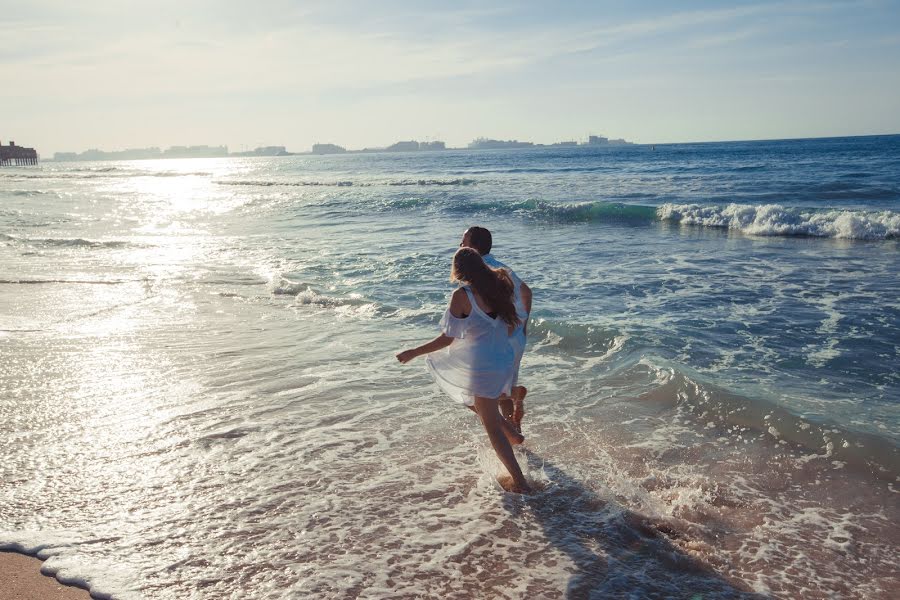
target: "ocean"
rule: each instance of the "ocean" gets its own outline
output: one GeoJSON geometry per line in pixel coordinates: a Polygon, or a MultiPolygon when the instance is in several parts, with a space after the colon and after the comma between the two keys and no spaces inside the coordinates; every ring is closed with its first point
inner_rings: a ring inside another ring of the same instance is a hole
{"type": "Polygon", "coordinates": [[[900,359],[900,135],[856,138],[632,146],[46,164],[0,170],[0,548],[38,555],[58,578],[90,589],[98,599],[389,598],[892,598],[900,581],[900,359]],[[419,359],[401,366],[393,355],[432,338],[451,291],[450,260],[467,226],[490,228],[496,257],[514,268],[534,291],[534,308],[520,381],[529,388],[519,461],[538,491],[530,497],[506,494],[496,482],[502,470],[475,415],[441,395],[419,359]]]}

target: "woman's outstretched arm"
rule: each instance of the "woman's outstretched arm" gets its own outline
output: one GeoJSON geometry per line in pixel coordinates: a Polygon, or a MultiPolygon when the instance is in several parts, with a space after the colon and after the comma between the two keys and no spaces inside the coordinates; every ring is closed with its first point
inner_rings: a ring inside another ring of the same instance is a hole
{"type": "MultiPolygon", "coordinates": [[[[445,348],[451,344],[455,338],[442,334],[429,342],[413,349],[404,351],[396,355],[399,362],[405,363],[419,356],[426,354],[445,348]]],[[[467,315],[472,311],[471,305],[465,292],[461,289],[457,289],[452,295],[449,310],[454,317],[461,318],[467,315]]]]}
{"type": "Polygon", "coordinates": [[[433,352],[447,347],[453,342],[453,338],[444,334],[442,334],[431,341],[416,348],[404,351],[396,355],[398,362],[405,363],[419,356],[433,352]]]}

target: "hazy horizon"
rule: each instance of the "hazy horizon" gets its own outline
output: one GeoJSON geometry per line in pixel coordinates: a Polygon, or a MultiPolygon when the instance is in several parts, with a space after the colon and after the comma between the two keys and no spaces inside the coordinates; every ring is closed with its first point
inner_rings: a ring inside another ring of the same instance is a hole
{"type": "MultiPolygon", "coordinates": [[[[657,145],[723,143],[758,142],[771,142],[791,140],[817,140],[815,139],[896,136],[900,136],[900,132],[887,132],[881,133],[834,136],[818,136],[795,138],[774,138],[703,140],[690,140],[663,142],[634,142],[639,145],[657,145]]],[[[125,148],[88,148],[71,150],[72,153],[78,154],[95,150],[105,153],[112,153],[133,150],[142,150],[155,148],[151,146],[133,146],[125,148]]],[[[368,151],[375,152],[379,151],[392,152],[397,151],[387,149],[387,145],[383,146],[370,146],[362,148],[344,147],[348,153],[364,153],[368,151]]],[[[305,154],[316,155],[308,148],[293,148],[285,145],[285,151],[290,155],[305,154]]],[[[565,140],[543,141],[536,141],[519,139],[518,141],[534,142],[534,148],[549,147],[556,141],[565,140]]],[[[229,155],[252,151],[257,148],[242,147],[238,148],[227,147],[229,155]]],[[[224,144],[174,144],[174,146],[191,147],[207,147],[228,146],[224,144]]],[[[473,150],[465,144],[458,146],[446,146],[446,151],[473,150]]],[[[177,160],[183,158],[196,158],[191,156],[179,157],[159,156],[156,160],[177,160]]],[[[590,146],[578,139],[579,147],[595,149],[599,146],[590,146]]],[[[53,160],[53,155],[42,155],[38,148],[38,153],[42,160],[53,160]]],[[[609,149],[615,149],[630,146],[610,145],[609,149]]],[[[164,153],[169,147],[157,147],[164,153]]],[[[154,160],[154,158],[142,158],[134,160],[154,160]]],[[[262,154],[262,158],[275,156],[262,154]]],[[[329,156],[334,156],[334,153],[324,153],[329,156]]],[[[278,147],[285,144],[273,144],[278,147]]],[[[483,147],[474,150],[485,150],[483,147]]],[[[527,148],[513,148],[517,149],[529,149],[527,148]]],[[[9,142],[2,140],[4,144],[9,142]]]]}
{"type": "Polygon", "coordinates": [[[658,1],[635,7],[621,1],[550,8],[539,3],[461,3],[449,10],[439,3],[269,2],[254,6],[205,0],[184,5],[167,1],[150,5],[92,1],[71,5],[55,2],[5,3],[2,30],[3,115],[0,140],[35,147],[45,158],[63,152],[185,145],[227,145],[232,152],[262,146],[281,145],[294,152],[308,151],[313,143],[335,143],[350,149],[386,146],[399,140],[439,139],[461,148],[477,137],[551,143],[599,134],[640,143],[689,142],[892,134],[900,131],[900,3],[887,1],[734,3],[694,2],[678,8],[658,1]]]}

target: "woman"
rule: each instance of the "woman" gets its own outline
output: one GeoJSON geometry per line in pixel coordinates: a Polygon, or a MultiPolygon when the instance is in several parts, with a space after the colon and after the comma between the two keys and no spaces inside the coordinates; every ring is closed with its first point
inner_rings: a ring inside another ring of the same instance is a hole
{"type": "Polygon", "coordinates": [[[429,370],[440,387],[452,397],[461,401],[479,415],[495,451],[512,477],[511,491],[524,494],[531,491],[513,453],[512,445],[522,443],[524,439],[511,423],[500,414],[498,403],[500,397],[509,394],[515,376],[515,354],[509,338],[519,323],[513,300],[513,284],[508,274],[501,269],[490,269],[476,250],[465,247],[457,251],[453,259],[451,280],[464,284],[452,294],[449,307],[440,322],[442,334],[430,342],[397,355],[399,362],[405,363],[420,355],[431,354],[426,360],[429,370]]]}

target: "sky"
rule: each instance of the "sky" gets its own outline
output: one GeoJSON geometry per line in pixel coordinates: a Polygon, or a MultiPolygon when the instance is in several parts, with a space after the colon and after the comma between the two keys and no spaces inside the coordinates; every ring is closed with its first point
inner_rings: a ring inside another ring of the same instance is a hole
{"type": "Polygon", "coordinates": [[[273,144],[304,152],[318,141],[353,148],[385,146],[399,140],[442,140],[455,148],[480,137],[549,143],[597,134],[644,143],[786,138],[900,133],[900,0],[730,2],[692,1],[411,1],[156,0],[0,1],[0,141],[35,147],[46,158],[55,152],[198,144],[227,145],[232,152],[273,144]]]}

